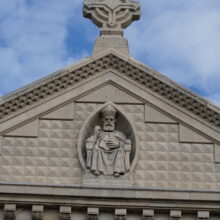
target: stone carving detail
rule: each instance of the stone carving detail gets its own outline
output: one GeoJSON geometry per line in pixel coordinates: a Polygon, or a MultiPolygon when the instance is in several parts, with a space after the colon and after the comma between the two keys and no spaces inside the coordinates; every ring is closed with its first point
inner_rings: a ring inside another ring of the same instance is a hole
{"type": "MultiPolygon", "coordinates": [[[[204,120],[217,127],[220,127],[220,113],[207,104],[195,98],[191,95],[179,89],[174,88],[162,81],[131,64],[112,54],[110,54],[86,65],[72,72],[70,72],[47,83],[16,97],[9,100],[0,105],[0,120],[7,116],[35,103],[36,103],[40,100],[66,89],[85,79],[89,78],[101,72],[110,68],[116,70],[139,83],[147,88],[171,101],[177,105],[185,109],[204,120]]],[[[149,72],[153,72],[150,69],[149,72]]]]}
{"type": "Polygon", "coordinates": [[[140,6],[139,2],[137,2],[130,0],[85,0],[84,3],[83,14],[84,12],[84,17],[89,18],[99,27],[101,28],[101,34],[116,35],[123,35],[123,29],[127,27],[134,21],[139,19],[140,17],[140,6]]]}
{"type": "Polygon", "coordinates": [[[130,170],[130,162],[131,144],[131,140],[127,139],[124,133],[119,131],[115,130],[116,116],[117,111],[112,105],[108,105],[102,110],[102,114],[103,130],[98,126],[95,127],[93,135],[87,139],[86,143],[87,159],[87,168],[96,175],[102,175],[109,176],[113,175],[117,177],[126,173],[130,170]]]}

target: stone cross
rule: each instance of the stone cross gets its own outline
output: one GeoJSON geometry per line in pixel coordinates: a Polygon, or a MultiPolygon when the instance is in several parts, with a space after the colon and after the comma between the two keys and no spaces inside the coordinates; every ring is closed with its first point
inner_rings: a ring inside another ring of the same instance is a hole
{"type": "Polygon", "coordinates": [[[123,35],[123,29],[127,28],[133,21],[138,20],[139,20],[140,16],[140,6],[139,2],[134,1],[130,0],[84,0],[84,4],[83,11],[84,17],[91,19],[97,26],[101,28],[101,35],[123,35]]]}

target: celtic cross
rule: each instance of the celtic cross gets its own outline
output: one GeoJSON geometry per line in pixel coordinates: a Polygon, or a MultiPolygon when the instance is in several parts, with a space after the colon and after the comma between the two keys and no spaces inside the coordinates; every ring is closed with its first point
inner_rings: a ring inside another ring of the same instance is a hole
{"type": "Polygon", "coordinates": [[[139,20],[140,16],[140,3],[132,0],[84,0],[84,4],[83,11],[84,17],[91,19],[97,26],[101,28],[101,35],[123,35],[123,29],[127,28],[133,21],[138,20],[139,20]]]}

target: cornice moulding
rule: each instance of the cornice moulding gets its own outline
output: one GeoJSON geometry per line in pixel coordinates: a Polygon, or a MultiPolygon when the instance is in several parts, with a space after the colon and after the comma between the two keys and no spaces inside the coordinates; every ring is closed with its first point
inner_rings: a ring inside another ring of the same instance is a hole
{"type": "Polygon", "coordinates": [[[219,129],[220,127],[220,111],[219,107],[213,105],[208,101],[196,95],[188,90],[173,82],[159,73],[143,65],[131,58],[126,58],[113,51],[108,51],[110,52],[91,57],[75,65],[65,68],[26,87],[2,98],[3,102],[0,106],[0,120],[2,121],[6,118],[10,118],[10,116],[20,112],[22,109],[30,107],[35,103],[37,103],[41,100],[45,99],[78,83],[90,78],[103,71],[110,69],[112,69],[129,78],[138,83],[137,84],[149,89],[158,95],[170,101],[176,105],[188,111],[219,129]]]}

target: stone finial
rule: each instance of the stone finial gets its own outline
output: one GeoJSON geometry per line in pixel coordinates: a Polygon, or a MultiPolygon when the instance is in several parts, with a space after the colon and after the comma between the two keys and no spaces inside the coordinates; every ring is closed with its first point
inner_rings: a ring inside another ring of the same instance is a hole
{"type": "Polygon", "coordinates": [[[84,17],[91,19],[97,26],[101,28],[101,35],[123,35],[123,29],[127,28],[133,21],[138,20],[139,20],[140,16],[140,3],[132,0],[84,0],[84,4],[83,11],[84,17]]]}

